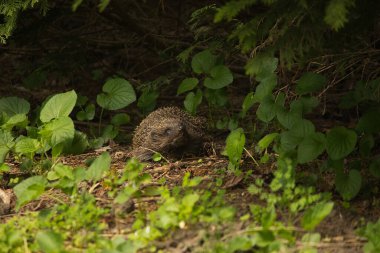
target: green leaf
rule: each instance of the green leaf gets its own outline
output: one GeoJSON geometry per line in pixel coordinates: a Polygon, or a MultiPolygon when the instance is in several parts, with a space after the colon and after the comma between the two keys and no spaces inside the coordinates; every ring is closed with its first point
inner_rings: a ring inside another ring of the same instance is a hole
{"type": "Polygon", "coordinates": [[[149,112],[153,111],[156,106],[157,98],[158,98],[160,94],[158,90],[148,87],[148,88],[143,89],[143,91],[141,95],[138,100],[137,104],[138,108],[140,108],[144,114],[149,112]]]}
{"type": "Polygon", "coordinates": [[[239,167],[239,163],[244,149],[245,141],[245,136],[244,132],[242,128],[238,128],[238,129],[233,130],[228,136],[226,140],[225,155],[226,153],[228,157],[230,162],[230,166],[234,169],[236,169],[239,167]]]}
{"type": "Polygon", "coordinates": [[[198,74],[205,73],[210,73],[210,71],[215,65],[217,60],[217,56],[213,55],[209,50],[204,50],[204,51],[197,53],[192,59],[191,65],[194,72],[198,74]]]}
{"type": "Polygon", "coordinates": [[[136,100],[136,95],[134,90],[131,84],[126,80],[122,78],[113,78],[108,80],[107,80],[102,89],[103,92],[97,96],[97,101],[98,105],[105,109],[110,110],[116,110],[121,109],[127,106],[132,103],[136,100]]]}
{"type": "Polygon", "coordinates": [[[3,129],[7,129],[11,130],[14,126],[18,126],[22,128],[25,128],[28,122],[27,116],[24,114],[16,114],[12,116],[1,126],[3,129]]]}
{"type": "Polygon", "coordinates": [[[372,175],[377,178],[380,178],[380,159],[379,157],[371,161],[370,165],[369,166],[369,170],[372,175]]]}
{"type": "Polygon", "coordinates": [[[75,130],[74,134],[74,138],[65,145],[63,149],[63,153],[68,154],[72,154],[76,155],[81,154],[89,147],[89,142],[86,134],[82,132],[75,130]]]}
{"type": "Polygon", "coordinates": [[[343,199],[347,201],[350,200],[358,194],[361,188],[362,180],[361,173],[357,170],[350,170],[348,175],[347,175],[342,172],[338,172],[335,179],[335,184],[336,188],[339,193],[343,198],[343,199]]]}
{"type": "Polygon", "coordinates": [[[297,82],[296,91],[297,94],[302,95],[319,91],[323,88],[326,83],[327,80],[323,75],[315,73],[309,72],[305,72],[302,76],[297,82]]]}
{"type": "Polygon", "coordinates": [[[291,102],[290,106],[290,110],[291,112],[295,112],[301,115],[304,114],[310,113],[314,108],[318,106],[319,102],[317,98],[315,97],[300,97],[300,98],[291,102]]]}
{"type": "Polygon", "coordinates": [[[242,105],[241,118],[244,118],[249,109],[253,106],[255,102],[254,98],[254,94],[253,92],[249,92],[245,97],[242,105]]]}
{"type": "Polygon", "coordinates": [[[344,127],[335,127],[327,133],[327,152],[331,158],[331,159],[336,160],[346,157],[349,154],[354,150],[357,140],[357,136],[355,132],[344,127]]]}
{"type": "Polygon", "coordinates": [[[6,97],[0,99],[0,113],[2,112],[6,113],[9,117],[13,116],[17,114],[28,114],[28,113],[30,109],[30,104],[25,99],[17,97],[6,97]]]}
{"type": "Polygon", "coordinates": [[[19,138],[15,146],[15,152],[21,154],[33,154],[37,152],[40,147],[40,144],[38,140],[27,137],[22,137],[24,138],[19,138]]]}
{"type": "Polygon", "coordinates": [[[124,125],[130,123],[130,116],[128,114],[124,113],[119,113],[117,114],[116,114],[112,117],[111,122],[113,125],[117,126],[124,125]]]}
{"type": "Polygon", "coordinates": [[[188,93],[184,101],[184,106],[187,111],[194,115],[196,113],[197,107],[201,104],[203,95],[202,91],[199,89],[195,92],[197,93],[192,92],[188,93]]]}
{"type": "Polygon", "coordinates": [[[285,131],[280,134],[280,138],[281,148],[285,150],[286,151],[291,151],[295,149],[297,145],[301,142],[303,138],[296,135],[295,135],[293,131],[285,131]]]}
{"type": "Polygon", "coordinates": [[[314,124],[310,121],[305,119],[301,119],[301,120],[296,121],[291,130],[295,136],[303,138],[315,132],[315,128],[314,124]]]}
{"type": "Polygon", "coordinates": [[[324,219],[330,214],[333,208],[334,204],[333,202],[326,202],[328,203],[321,202],[312,207],[307,210],[306,210],[301,222],[303,228],[307,230],[312,230],[324,219]]]}
{"type": "Polygon", "coordinates": [[[278,135],[279,137],[279,133],[272,133],[268,134],[261,139],[258,143],[258,147],[259,147],[261,151],[267,148],[273,141],[278,135]]]}
{"type": "Polygon", "coordinates": [[[81,121],[85,121],[85,120],[89,121],[94,119],[95,113],[95,105],[91,103],[86,106],[85,110],[80,111],[76,114],[76,118],[81,121]]]}
{"type": "Polygon", "coordinates": [[[64,249],[64,241],[61,235],[52,231],[38,231],[35,238],[39,246],[40,250],[41,250],[45,253],[59,253],[63,251],[64,249]]]}
{"type": "Polygon", "coordinates": [[[359,120],[358,125],[357,123],[356,129],[361,132],[367,133],[368,134],[375,133],[379,133],[380,131],[380,125],[377,120],[380,115],[380,110],[379,108],[375,108],[377,109],[367,111],[359,120]]]}
{"type": "Polygon", "coordinates": [[[355,5],[356,0],[330,0],[327,7],[326,8],[326,13],[324,19],[325,22],[329,25],[337,32],[340,28],[344,27],[345,23],[348,22],[348,18],[349,8],[355,5]]]}
{"type": "Polygon", "coordinates": [[[192,90],[198,85],[199,81],[197,78],[185,78],[180,84],[177,91],[177,95],[179,95],[191,90],[192,90]]]}
{"type": "Polygon", "coordinates": [[[233,76],[229,68],[223,65],[219,65],[212,68],[209,73],[211,77],[207,77],[204,81],[204,86],[210,89],[220,89],[232,83],[233,81],[233,76]]]}
{"type": "Polygon", "coordinates": [[[206,88],[204,92],[204,95],[209,103],[218,107],[225,107],[228,103],[229,101],[227,93],[225,88],[218,89],[214,90],[215,89],[210,89],[206,88]]]}
{"type": "Polygon", "coordinates": [[[360,139],[359,144],[359,151],[362,156],[366,157],[370,155],[371,153],[372,148],[375,146],[375,142],[374,138],[372,134],[366,134],[360,139]]]}
{"type": "Polygon", "coordinates": [[[44,139],[52,146],[58,145],[60,143],[71,141],[74,137],[75,130],[74,128],[74,124],[71,118],[62,116],[62,117],[55,119],[52,121],[44,125],[42,129],[41,129],[39,133],[43,139],[44,139]]]}
{"type": "Polygon", "coordinates": [[[111,157],[108,152],[104,152],[94,160],[87,171],[86,175],[86,179],[95,182],[100,180],[105,172],[109,170],[111,162],[111,157]]]}
{"type": "Polygon", "coordinates": [[[14,145],[15,144],[14,139],[10,131],[8,131],[0,129],[0,164],[4,162],[6,156],[10,150],[14,145]]]}
{"type": "Polygon", "coordinates": [[[40,120],[44,123],[51,121],[52,119],[56,119],[61,117],[65,117],[69,116],[69,115],[73,109],[76,103],[77,95],[74,90],[64,93],[57,94],[51,97],[45,104],[42,108],[40,114],[40,120]]]}
{"type": "Polygon", "coordinates": [[[246,74],[251,76],[255,76],[257,81],[260,81],[269,76],[273,75],[274,72],[277,68],[278,63],[278,59],[270,55],[263,53],[257,55],[253,58],[249,60],[245,67],[246,73],[246,74]]]}
{"type": "Polygon", "coordinates": [[[276,115],[276,110],[278,106],[274,101],[272,98],[268,97],[262,101],[259,106],[256,112],[257,117],[262,121],[266,123],[269,123],[276,115]]]}
{"type": "Polygon", "coordinates": [[[320,133],[312,133],[308,135],[304,137],[304,138],[299,145],[297,149],[297,159],[299,163],[306,163],[311,161],[315,159],[321,154],[322,154],[325,149],[326,145],[326,139],[324,134],[320,133]]]}
{"type": "Polygon", "coordinates": [[[261,80],[260,83],[256,88],[254,95],[254,102],[262,102],[263,100],[269,96],[273,95],[272,94],[273,89],[277,86],[277,77],[275,74],[271,74],[261,80]]]}
{"type": "Polygon", "coordinates": [[[276,112],[277,119],[282,126],[288,129],[292,129],[295,124],[300,122],[302,119],[301,115],[297,112],[289,112],[282,108],[279,108],[276,112]]]}
{"type": "Polygon", "coordinates": [[[44,191],[47,184],[47,179],[41,176],[32,176],[34,177],[30,177],[18,184],[14,187],[14,192],[17,198],[16,205],[16,209],[18,209],[23,205],[39,197],[44,191]]]}

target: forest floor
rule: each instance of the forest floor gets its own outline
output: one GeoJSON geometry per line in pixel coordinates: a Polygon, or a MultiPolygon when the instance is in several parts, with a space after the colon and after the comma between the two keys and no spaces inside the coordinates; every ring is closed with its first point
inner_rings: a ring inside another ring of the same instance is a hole
{"type": "MultiPolygon", "coordinates": [[[[223,187],[226,191],[226,199],[228,203],[236,208],[238,217],[249,212],[249,204],[260,202],[247,192],[247,188],[255,179],[260,178],[264,180],[265,184],[269,184],[275,165],[256,166],[249,158],[244,159],[243,170],[252,170],[252,174],[248,177],[239,177],[223,172],[229,163],[227,158],[217,155],[198,157],[170,162],[147,163],[144,171],[151,175],[153,184],[160,184],[165,177],[165,185],[170,188],[181,185],[184,174],[188,172],[193,176],[202,177],[202,184],[197,187],[209,187],[207,182],[212,182],[223,176],[223,187]]],[[[321,233],[322,239],[317,246],[319,252],[341,252],[349,253],[360,252],[365,241],[356,234],[355,230],[361,225],[362,217],[367,220],[375,220],[380,214],[380,210],[369,208],[368,200],[358,198],[350,203],[349,208],[344,208],[339,197],[335,193],[333,197],[335,204],[332,213],[318,226],[317,231],[321,233]]],[[[194,249],[201,246],[203,240],[202,236],[198,236],[205,228],[200,224],[181,229],[161,241],[159,247],[166,252],[190,252],[194,249]]],[[[73,166],[83,166],[86,160],[98,156],[105,151],[110,152],[112,159],[111,170],[119,172],[123,170],[130,151],[129,147],[115,145],[102,148],[93,152],[79,155],[62,157],[60,161],[65,164],[73,166]]],[[[105,222],[109,224],[108,235],[115,235],[130,230],[133,220],[129,215],[123,218],[110,214],[105,222]]],[[[56,203],[52,198],[42,196],[39,200],[33,201],[22,207],[19,213],[41,210],[50,207],[56,203]]],[[[97,205],[101,206],[110,205],[112,201],[107,194],[107,189],[101,183],[90,188],[97,200],[97,205]]],[[[147,211],[154,210],[158,199],[154,197],[138,198],[134,203],[134,207],[143,208],[147,211]]],[[[224,233],[236,234],[245,227],[245,223],[239,220],[225,228],[224,233]]],[[[19,175],[20,171],[16,162],[12,166],[12,173],[7,176],[19,175]]],[[[15,215],[14,211],[1,217],[2,222],[15,215]]],[[[48,195],[55,194],[64,198],[58,190],[50,191],[48,195]]],[[[111,211],[119,208],[111,205],[111,211]]],[[[279,214],[285,217],[287,214],[279,214]]],[[[8,193],[12,192],[9,188],[8,193]]]]}

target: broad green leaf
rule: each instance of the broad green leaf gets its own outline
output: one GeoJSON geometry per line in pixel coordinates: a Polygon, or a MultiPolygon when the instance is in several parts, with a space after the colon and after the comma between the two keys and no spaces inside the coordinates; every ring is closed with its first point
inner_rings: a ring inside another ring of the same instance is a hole
{"type": "Polygon", "coordinates": [[[379,157],[371,161],[370,165],[369,166],[369,170],[372,175],[377,178],[380,178],[380,159],[379,157]]]}
{"type": "Polygon", "coordinates": [[[198,85],[199,81],[197,78],[185,78],[180,84],[177,91],[177,95],[179,95],[191,90],[192,90],[198,85]]]}
{"type": "Polygon", "coordinates": [[[71,112],[73,109],[76,103],[77,95],[74,90],[64,93],[57,94],[51,97],[45,104],[42,108],[40,114],[40,120],[44,123],[51,121],[52,119],[56,119],[62,117],[68,117],[71,112]]]}
{"type": "Polygon", "coordinates": [[[210,71],[215,65],[217,60],[217,56],[213,55],[209,50],[204,50],[204,51],[197,53],[192,59],[191,65],[194,72],[198,74],[205,73],[210,73],[210,71]]]}
{"type": "Polygon", "coordinates": [[[197,89],[196,93],[192,92],[188,93],[184,101],[184,106],[187,111],[194,115],[195,114],[198,107],[201,104],[203,95],[201,90],[197,89]]]}
{"type": "Polygon", "coordinates": [[[10,117],[11,117],[18,114],[28,114],[30,109],[30,105],[29,102],[22,98],[16,97],[6,97],[0,99],[0,113],[4,112],[10,117]]]}
{"type": "Polygon", "coordinates": [[[302,120],[302,118],[300,114],[295,112],[290,112],[282,108],[278,108],[278,109],[276,112],[277,119],[282,126],[288,129],[292,129],[294,125],[302,120]]]}
{"type": "Polygon", "coordinates": [[[326,202],[328,203],[321,202],[312,207],[307,210],[306,210],[301,222],[303,228],[307,230],[312,230],[326,217],[330,214],[333,208],[334,204],[333,202],[326,202]]]}
{"type": "Polygon", "coordinates": [[[290,107],[290,111],[293,112],[300,114],[300,115],[310,113],[314,108],[318,106],[319,102],[317,98],[315,97],[300,97],[300,98],[291,102],[290,107]]]}
{"type": "Polygon", "coordinates": [[[275,74],[271,74],[269,75],[260,81],[260,83],[256,88],[254,95],[254,102],[261,102],[266,98],[269,96],[272,96],[272,92],[275,87],[276,87],[277,83],[277,77],[275,74]]]}
{"type": "Polygon", "coordinates": [[[94,160],[87,171],[86,179],[94,182],[99,181],[102,177],[105,172],[109,170],[111,162],[111,157],[108,152],[104,152],[94,160]]]}
{"type": "Polygon", "coordinates": [[[297,94],[302,95],[319,91],[323,88],[326,83],[327,79],[323,75],[315,73],[309,72],[305,72],[302,76],[297,82],[296,91],[297,94]]]}
{"type": "Polygon", "coordinates": [[[216,89],[217,90],[205,88],[204,95],[208,102],[212,105],[214,105],[218,107],[225,107],[228,103],[229,101],[228,96],[226,90],[226,88],[216,89]]]}
{"type": "Polygon", "coordinates": [[[278,106],[274,101],[272,98],[268,97],[261,102],[256,112],[257,117],[262,121],[266,123],[269,123],[276,115],[276,111],[278,106]]]}
{"type": "Polygon", "coordinates": [[[379,120],[380,113],[380,109],[378,108],[374,109],[376,110],[371,110],[367,112],[360,118],[356,128],[358,131],[363,132],[368,134],[375,133],[379,133],[380,131],[380,125],[377,120],[379,120]]]}
{"type": "Polygon", "coordinates": [[[75,130],[74,134],[74,138],[66,143],[65,144],[62,151],[66,154],[72,154],[76,155],[81,154],[89,147],[89,143],[87,135],[85,133],[75,130]]]}
{"type": "Polygon", "coordinates": [[[121,109],[127,106],[132,103],[136,100],[136,95],[134,90],[131,84],[126,80],[122,78],[113,78],[108,80],[107,80],[102,89],[102,93],[98,94],[97,101],[98,105],[105,109],[110,110],[116,110],[121,109]]]}
{"type": "Polygon", "coordinates": [[[361,173],[357,170],[350,170],[348,175],[345,174],[341,172],[338,172],[335,179],[335,185],[337,190],[344,200],[348,201],[355,197],[359,192],[361,188],[362,180],[361,173]]]}
{"type": "Polygon", "coordinates": [[[305,119],[297,120],[290,131],[292,131],[294,135],[302,138],[307,136],[315,132],[315,128],[314,124],[310,121],[305,119]]]}
{"type": "Polygon", "coordinates": [[[41,176],[33,176],[26,179],[18,184],[14,187],[14,191],[17,198],[16,205],[16,209],[18,209],[23,205],[39,197],[44,191],[47,184],[47,179],[41,176]]]}
{"type": "Polygon", "coordinates": [[[182,212],[185,214],[191,214],[193,210],[193,208],[195,204],[199,199],[200,197],[198,194],[194,193],[192,194],[188,194],[183,197],[181,203],[182,208],[182,212]]]}
{"type": "Polygon", "coordinates": [[[295,135],[293,131],[285,131],[280,134],[280,138],[281,148],[285,150],[286,151],[290,151],[295,150],[296,146],[301,142],[303,138],[295,135]]]}
{"type": "Polygon", "coordinates": [[[14,145],[15,144],[14,139],[10,131],[0,129],[0,164],[4,162],[6,156],[10,150],[14,145]]]}
{"type": "Polygon", "coordinates": [[[111,122],[112,124],[116,126],[125,125],[129,123],[130,123],[130,116],[128,114],[124,113],[120,113],[116,114],[112,117],[111,122]]]}
{"type": "Polygon", "coordinates": [[[336,160],[346,157],[349,154],[354,150],[357,140],[357,136],[355,132],[344,127],[335,127],[327,133],[327,152],[331,158],[331,159],[336,160]]]}
{"type": "Polygon", "coordinates": [[[204,81],[204,86],[210,89],[220,89],[232,83],[233,81],[233,76],[229,68],[223,65],[213,67],[210,71],[210,77],[207,77],[204,81]]]}
{"type": "Polygon", "coordinates": [[[245,136],[244,132],[242,128],[239,128],[232,131],[231,132],[228,136],[226,140],[225,154],[229,157],[230,165],[233,169],[237,169],[239,167],[239,163],[244,149],[245,141],[245,136]]]}
{"type": "Polygon", "coordinates": [[[14,126],[18,126],[24,128],[25,128],[28,122],[28,120],[26,114],[16,114],[12,116],[1,126],[3,129],[7,129],[11,130],[14,126]]]}
{"type": "Polygon", "coordinates": [[[60,143],[71,141],[74,137],[75,130],[74,128],[74,124],[71,118],[62,116],[62,117],[55,119],[52,121],[44,125],[40,132],[39,132],[42,138],[46,140],[51,146],[54,146],[60,143]]]}
{"type": "Polygon", "coordinates": [[[254,94],[253,92],[249,92],[245,97],[242,106],[241,117],[244,118],[249,109],[253,106],[255,102],[254,98],[254,94]]]}
{"type": "Polygon", "coordinates": [[[39,246],[40,250],[45,253],[56,253],[63,252],[64,248],[64,241],[61,235],[55,232],[51,231],[38,231],[35,238],[39,246]]]}
{"type": "Polygon", "coordinates": [[[25,154],[32,154],[36,153],[41,146],[40,145],[39,141],[36,139],[31,138],[27,137],[19,138],[15,145],[15,151],[16,153],[25,154]]]}
{"type": "Polygon", "coordinates": [[[278,59],[274,57],[264,53],[263,54],[259,54],[257,55],[253,58],[249,60],[245,67],[246,73],[248,75],[257,77],[256,78],[256,80],[260,81],[267,77],[272,75],[277,68],[278,63],[278,59]]]}
{"type": "Polygon", "coordinates": [[[258,143],[258,147],[259,147],[261,151],[267,148],[279,134],[280,133],[272,133],[268,134],[261,139],[258,143]]]}
{"type": "Polygon", "coordinates": [[[315,159],[321,154],[322,154],[326,147],[326,139],[324,134],[320,133],[311,133],[303,138],[297,149],[297,159],[299,163],[306,163],[311,161],[315,159]]]}
{"type": "Polygon", "coordinates": [[[229,241],[228,242],[228,250],[225,252],[248,252],[255,246],[256,240],[247,236],[248,235],[237,235],[239,236],[235,236],[229,241]]]}

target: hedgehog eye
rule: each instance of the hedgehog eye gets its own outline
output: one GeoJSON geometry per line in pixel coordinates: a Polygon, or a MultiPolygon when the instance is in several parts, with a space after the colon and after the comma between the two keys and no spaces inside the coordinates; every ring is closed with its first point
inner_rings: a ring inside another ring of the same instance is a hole
{"type": "Polygon", "coordinates": [[[165,130],[165,135],[171,135],[172,133],[172,129],[168,128],[165,130]]]}
{"type": "Polygon", "coordinates": [[[157,140],[159,138],[159,134],[155,132],[153,132],[151,133],[151,137],[153,140],[157,140]]]}

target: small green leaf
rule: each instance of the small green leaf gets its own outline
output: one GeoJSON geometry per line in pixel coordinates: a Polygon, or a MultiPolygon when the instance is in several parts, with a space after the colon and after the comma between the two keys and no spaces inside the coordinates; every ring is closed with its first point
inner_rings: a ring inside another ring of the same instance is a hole
{"type": "Polygon", "coordinates": [[[255,76],[256,80],[260,81],[267,77],[272,75],[277,68],[278,63],[278,59],[270,55],[263,53],[264,54],[259,54],[257,55],[253,58],[249,60],[245,67],[246,73],[248,75],[255,76]]]}
{"type": "Polygon", "coordinates": [[[14,145],[15,144],[14,139],[10,131],[8,131],[0,129],[0,164],[4,162],[6,156],[10,150],[14,145]]]}
{"type": "Polygon", "coordinates": [[[279,137],[279,133],[272,133],[268,134],[261,139],[258,143],[258,147],[259,147],[261,151],[266,149],[273,141],[278,135],[279,137]]]}
{"type": "Polygon", "coordinates": [[[14,191],[17,198],[16,205],[16,209],[18,209],[23,205],[39,197],[44,191],[47,184],[47,179],[41,176],[34,176],[26,179],[14,187],[14,191]]]}
{"type": "Polygon", "coordinates": [[[198,85],[199,81],[197,78],[185,78],[180,84],[177,91],[177,95],[179,95],[191,90],[192,90],[198,85]]]}
{"type": "Polygon", "coordinates": [[[198,74],[205,73],[209,73],[212,68],[214,67],[217,60],[217,56],[213,55],[209,50],[204,50],[204,51],[197,53],[192,59],[191,65],[194,72],[198,74]]]}
{"type": "Polygon", "coordinates": [[[27,137],[23,137],[18,139],[15,146],[15,152],[21,154],[32,154],[36,153],[39,148],[40,148],[40,144],[38,140],[27,137]]]}
{"type": "Polygon", "coordinates": [[[141,109],[144,114],[153,111],[156,106],[157,100],[160,94],[159,91],[150,87],[143,89],[143,91],[141,95],[138,100],[137,105],[139,109],[141,109]]]}
{"type": "Polygon", "coordinates": [[[129,123],[130,123],[130,116],[128,114],[124,113],[120,113],[116,114],[112,117],[111,122],[112,124],[116,126],[125,125],[129,123]]]}
{"type": "Polygon", "coordinates": [[[275,74],[271,74],[261,80],[259,85],[256,88],[254,95],[254,101],[257,102],[261,102],[266,98],[269,96],[273,95],[272,94],[273,89],[277,86],[277,77],[275,74]]]}
{"type": "Polygon", "coordinates": [[[229,68],[223,65],[219,65],[212,68],[209,73],[211,77],[207,77],[204,81],[204,86],[210,89],[219,89],[224,87],[232,83],[233,81],[233,76],[229,68]]]}
{"type": "Polygon", "coordinates": [[[225,107],[228,103],[229,101],[228,96],[226,90],[226,88],[216,89],[217,90],[205,88],[204,95],[209,103],[218,107],[225,107]]]}
{"type": "Polygon", "coordinates": [[[81,121],[88,121],[93,120],[93,119],[95,115],[95,105],[93,104],[88,104],[84,110],[80,111],[76,114],[76,118],[81,121]]]}
{"type": "Polygon", "coordinates": [[[28,120],[26,115],[24,114],[17,114],[12,116],[1,126],[3,129],[7,129],[11,130],[13,127],[18,126],[21,128],[25,128],[27,126],[28,120]]]}
{"type": "Polygon", "coordinates": [[[188,93],[184,101],[184,106],[187,111],[194,115],[196,113],[197,107],[201,104],[203,95],[202,91],[199,89],[195,92],[197,93],[192,92],[188,93]]]}
{"type": "Polygon", "coordinates": [[[226,143],[225,152],[228,157],[230,162],[230,166],[234,169],[236,169],[239,167],[239,163],[244,149],[245,141],[245,136],[244,132],[242,128],[239,128],[234,130],[227,136],[226,143]]]}
{"type": "Polygon", "coordinates": [[[104,152],[94,160],[88,169],[86,174],[86,179],[91,181],[95,182],[101,179],[104,173],[109,170],[111,162],[111,157],[108,152],[104,152]]]}
{"type": "Polygon", "coordinates": [[[253,92],[249,92],[245,97],[242,105],[241,118],[244,118],[249,109],[253,106],[255,102],[254,98],[254,94],[253,92]]]}
{"type": "Polygon", "coordinates": [[[325,203],[321,202],[323,203],[319,203],[305,211],[305,213],[302,219],[301,223],[303,228],[307,230],[312,230],[326,217],[330,214],[333,208],[334,204],[333,202],[329,202],[325,203]]]}
{"type": "Polygon", "coordinates": [[[290,110],[291,112],[295,112],[301,115],[304,114],[310,113],[314,108],[318,106],[319,102],[317,98],[315,97],[300,97],[300,98],[291,102],[290,106],[290,110]]]}
{"type": "Polygon", "coordinates": [[[296,91],[297,94],[302,95],[319,91],[323,88],[326,83],[327,79],[323,75],[315,73],[309,72],[305,72],[302,76],[297,82],[296,91]]]}
{"type": "Polygon", "coordinates": [[[375,158],[377,159],[372,160],[369,166],[369,170],[372,175],[377,178],[380,178],[380,158],[375,158]]]}
{"type": "Polygon", "coordinates": [[[315,128],[314,124],[310,121],[305,119],[297,120],[290,131],[292,131],[294,135],[302,138],[307,136],[315,132],[315,128]]]}
{"type": "Polygon", "coordinates": [[[63,153],[68,154],[72,154],[76,155],[81,154],[89,147],[89,142],[86,134],[82,132],[75,130],[74,137],[74,138],[65,145],[63,149],[63,153]]]}
{"type": "Polygon", "coordinates": [[[273,99],[269,97],[268,97],[262,101],[259,106],[256,112],[257,117],[262,121],[266,123],[268,123],[276,116],[276,112],[278,105],[276,104],[275,103],[273,99]]]}
{"type": "Polygon", "coordinates": [[[360,172],[356,170],[350,170],[348,175],[345,174],[341,172],[338,172],[336,176],[335,183],[337,191],[338,191],[343,198],[343,199],[348,201],[349,200],[356,196],[359,192],[361,188],[362,178],[360,172]]]}
{"type": "Polygon", "coordinates": [[[335,127],[327,133],[327,152],[331,158],[331,159],[336,160],[346,157],[349,154],[354,150],[357,140],[357,136],[355,132],[344,127],[335,127]]]}
{"type": "Polygon", "coordinates": [[[30,109],[30,104],[25,99],[17,97],[6,97],[0,99],[0,113],[5,112],[9,117],[13,116],[17,114],[28,114],[30,109]]]}
{"type": "Polygon", "coordinates": [[[296,112],[290,112],[282,108],[279,108],[276,112],[277,119],[282,126],[288,129],[292,129],[295,124],[298,123],[302,120],[302,118],[300,114],[296,112]]]}
{"type": "Polygon", "coordinates": [[[113,78],[108,80],[107,80],[102,89],[103,92],[97,96],[97,101],[98,105],[105,109],[110,110],[116,110],[121,109],[127,106],[132,103],[136,100],[136,95],[134,90],[131,84],[126,80],[122,78],[113,78]]]}
{"type": "Polygon", "coordinates": [[[325,149],[326,145],[326,139],[323,133],[312,133],[308,135],[304,137],[304,138],[299,145],[297,149],[297,154],[298,162],[302,164],[302,163],[306,163],[311,161],[315,159],[321,154],[322,154],[325,149]]]}
{"type": "Polygon", "coordinates": [[[40,114],[40,120],[44,123],[51,121],[52,119],[56,119],[62,117],[68,117],[71,112],[73,109],[76,103],[77,97],[77,95],[74,90],[64,93],[57,94],[51,97],[45,104],[42,108],[40,114]]]}
{"type": "Polygon", "coordinates": [[[372,134],[366,134],[360,139],[359,144],[359,151],[362,156],[366,157],[370,155],[371,153],[372,148],[375,146],[375,142],[374,138],[372,134]]]}
{"type": "Polygon", "coordinates": [[[161,154],[156,152],[156,153],[153,154],[152,159],[153,161],[157,162],[161,160],[162,159],[162,155],[161,154]]]}
{"type": "Polygon", "coordinates": [[[64,241],[61,235],[52,231],[38,231],[36,235],[36,240],[38,244],[40,249],[45,253],[58,253],[63,251],[64,247],[64,241]]]}
{"type": "Polygon", "coordinates": [[[380,125],[377,120],[380,115],[380,110],[379,108],[375,108],[377,109],[367,111],[364,115],[360,118],[356,128],[358,131],[363,132],[368,134],[375,133],[379,133],[380,131],[380,125]]]}
{"type": "Polygon", "coordinates": [[[281,148],[285,150],[286,151],[291,151],[295,149],[297,145],[301,142],[303,138],[296,135],[295,135],[293,131],[285,131],[280,134],[280,138],[281,148]]]}

